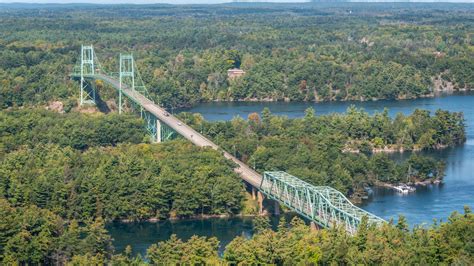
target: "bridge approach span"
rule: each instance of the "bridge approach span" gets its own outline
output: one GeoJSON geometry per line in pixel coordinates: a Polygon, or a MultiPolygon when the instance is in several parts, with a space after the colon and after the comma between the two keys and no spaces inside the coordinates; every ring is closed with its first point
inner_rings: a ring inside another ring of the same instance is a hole
{"type": "MultiPolygon", "coordinates": [[[[157,118],[182,136],[190,141],[194,144],[201,147],[210,147],[216,150],[221,150],[226,158],[231,160],[238,165],[233,169],[244,180],[254,187],[259,188],[262,181],[262,176],[234,156],[227,152],[220,149],[220,147],[204,136],[172,115],[167,113],[166,110],[156,104],[137,91],[131,89],[126,85],[122,84],[122,93],[126,95],[130,99],[152,114],[157,118]]],[[[118,80],[104,74],[96,74],[93,78],[99,79],[109,84],[113,87],[119,90],[120,88],[120,84],[118,80]]]]}

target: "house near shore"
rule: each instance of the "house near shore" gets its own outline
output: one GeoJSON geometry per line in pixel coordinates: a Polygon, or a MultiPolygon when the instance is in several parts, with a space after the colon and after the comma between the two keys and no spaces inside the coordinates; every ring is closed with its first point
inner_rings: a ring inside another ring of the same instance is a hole
{"type": "Polygon", "coordinates": [[[232,79],[242,77],[246,72],[242,70],[237,68],[232,68],[234,69],[230,69],[227,71],[228,79],[232,79]]]}

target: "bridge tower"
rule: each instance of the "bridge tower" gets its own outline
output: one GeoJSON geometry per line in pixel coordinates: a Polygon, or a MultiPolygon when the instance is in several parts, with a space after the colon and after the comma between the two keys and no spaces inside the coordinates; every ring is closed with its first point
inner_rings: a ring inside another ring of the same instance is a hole
{"type": "Polygon", "coordinates": [[[155,104],[151,98],[145,85],[131,53],[125,54],[120,54],[118,78],[116,73],[111,73],[105,72],[96,56],[92,45],[82,45],[80,62],[73,69],[71,76],[74,80],[80,81],[80,105],[87,104],[96,104],[96,95],[98,95],[96,91],[95,81],[98,80],[104,81],[118,91],[119,101],[119,113],[124,112],[124,106],[130,107],[131,110],[139,113],[141,118],[145,120],[146,128],[150,135],[153,142],[161,142],[175,138],[177,134],[173,129],[158,119],[158,117],[143,106],[143,98],[148,100],[155,104]],[[127,104],[124,103],[127,98],[127,104]]]}
{"type": "Polygon", "coordinates": [[[96,96],[94,80],[93,78],[95,74],[94,54],[94,50],[92,45],[86,45],[88,46],[81,45],[81,53],[80,76],[80,105],[89,104],[96,104],[96,96]]]}
{"type": "MultiPolygon", "coordinates": [[[[131,89],[132,91],[136,91],[145,96],[148,96],[148,92],[142,80],[138,70],[136,69],[136,65],[134,59],[133,54],[120,54],[119,89],[119,113],[122,113],[125,105],[123,101],[123,88],[131,89]]],[[[151,136],[153,142],[161,142],[171,135],[172,130],[163,124],[161,122],[156,116],[145,110],[144,110],[142,106],[137,106],[134,102],[130,102],[131,106],[140,112],[141,118],[145,120],[147,129],[151,136]]]]}
{"type": "Polygon", "coordinates": [[[135,70],[133,55],[131,54],[120,54],[120,61],[119,84],[119,111],[120,115],[122,112],[123,104],[124,104],[122,100],[123,94],[123,89],[122,89],[124,85],[127,86],[133,90],[135,90],[135,73],[134,68],[135,70]]]}

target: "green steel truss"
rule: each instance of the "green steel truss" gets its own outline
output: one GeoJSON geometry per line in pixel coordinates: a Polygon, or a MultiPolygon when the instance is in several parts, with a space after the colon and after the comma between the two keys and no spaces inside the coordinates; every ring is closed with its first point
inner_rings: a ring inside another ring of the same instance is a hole
{"type": "Polygon", "coordinates": [[[314,186],[307,183],[294,176],[282,171],[276,171],[274,172],[265,172],[259,189],[268,197],[278,201],[301,215],[323,227],[328,228],[335,225],[340,226],[344,226],[347,231],[352,234],[356,232],[363,216],[367,216],[369,223],[381,224],[385,222],[384,220],[355,206],[340,192],[328,186],[314,186]]]}
{"type": "Polygon", "coordinates": [[[96,100],[96,94],[95,83],[92,77],[95,75],[94,52],[92,45],[87,46],[81,46],[81,63],[79,67],[80,69],[80,105],[89,104],[95,104],[96,100]]]}
{"type": "Polygon", "coordinates": [[[132,109],[136,111],[136,113],[140,113],[140,117],[145,121],[145,126],[153,142],[161,142],[171,140],[177,138],[177,133],[171,128],[164,123],[160,122],[160,120],[156,118],[153,114],[147,111],[137,103],[131,100],[131,105],[132,109]]]}
{"type": "Polygon", "coordinates": [[[96,93],[95,80],[101,80],[106,82],[118,91],[119,103],[119,113],[122,113],[125,105],[125,101],[124,96],[128,98],[132,110],[139,114],[141,118],[145,120],[145,126],[153,142],[160,142],[173,139],[177,137],[177,133],[151,113],[145,110],[141,105],[126,94],[123,89],[127,88],[137,92],[150,100],[150,97],[147,89],[143,81],[137,68],[132,54],[120,54],[119,63],[119,72],[117,78],[117,73],[114,74],[105,72],[101,66],[96,56],[92,45],[83,46],[81,48],[81,59],[77,66],[73,68],[72,78],[80,81],[80,105],[96,103],[96,93]]]}

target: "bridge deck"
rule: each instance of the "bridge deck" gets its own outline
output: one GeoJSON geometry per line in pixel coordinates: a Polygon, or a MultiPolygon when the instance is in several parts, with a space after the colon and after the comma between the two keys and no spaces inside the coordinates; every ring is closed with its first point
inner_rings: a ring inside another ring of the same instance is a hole
{"type": "MultiPolygon", "coordinates": [[[[172,115],[165,115],[166,111],[140,93],[122,85],[122,92],[129,98],[142,106],[147,111],[156,116],[159,120],[167,125],[182,136],[190,141],[194,144],[201,147],[210,147],[216,150],[220,150],[219,146],[172,115]]],[[[223,151],[224,156],[238,165],[233,170],[244,180],[254,187],[259,188],[262,180],[262,176],[234,156],[225,151],[223,151]]],[[[94,75],[94,78],[103,80],[113,86],[114,88],[119,89],[120,87],[119,81],[109,76],[101,74],[94,75]]]]}

